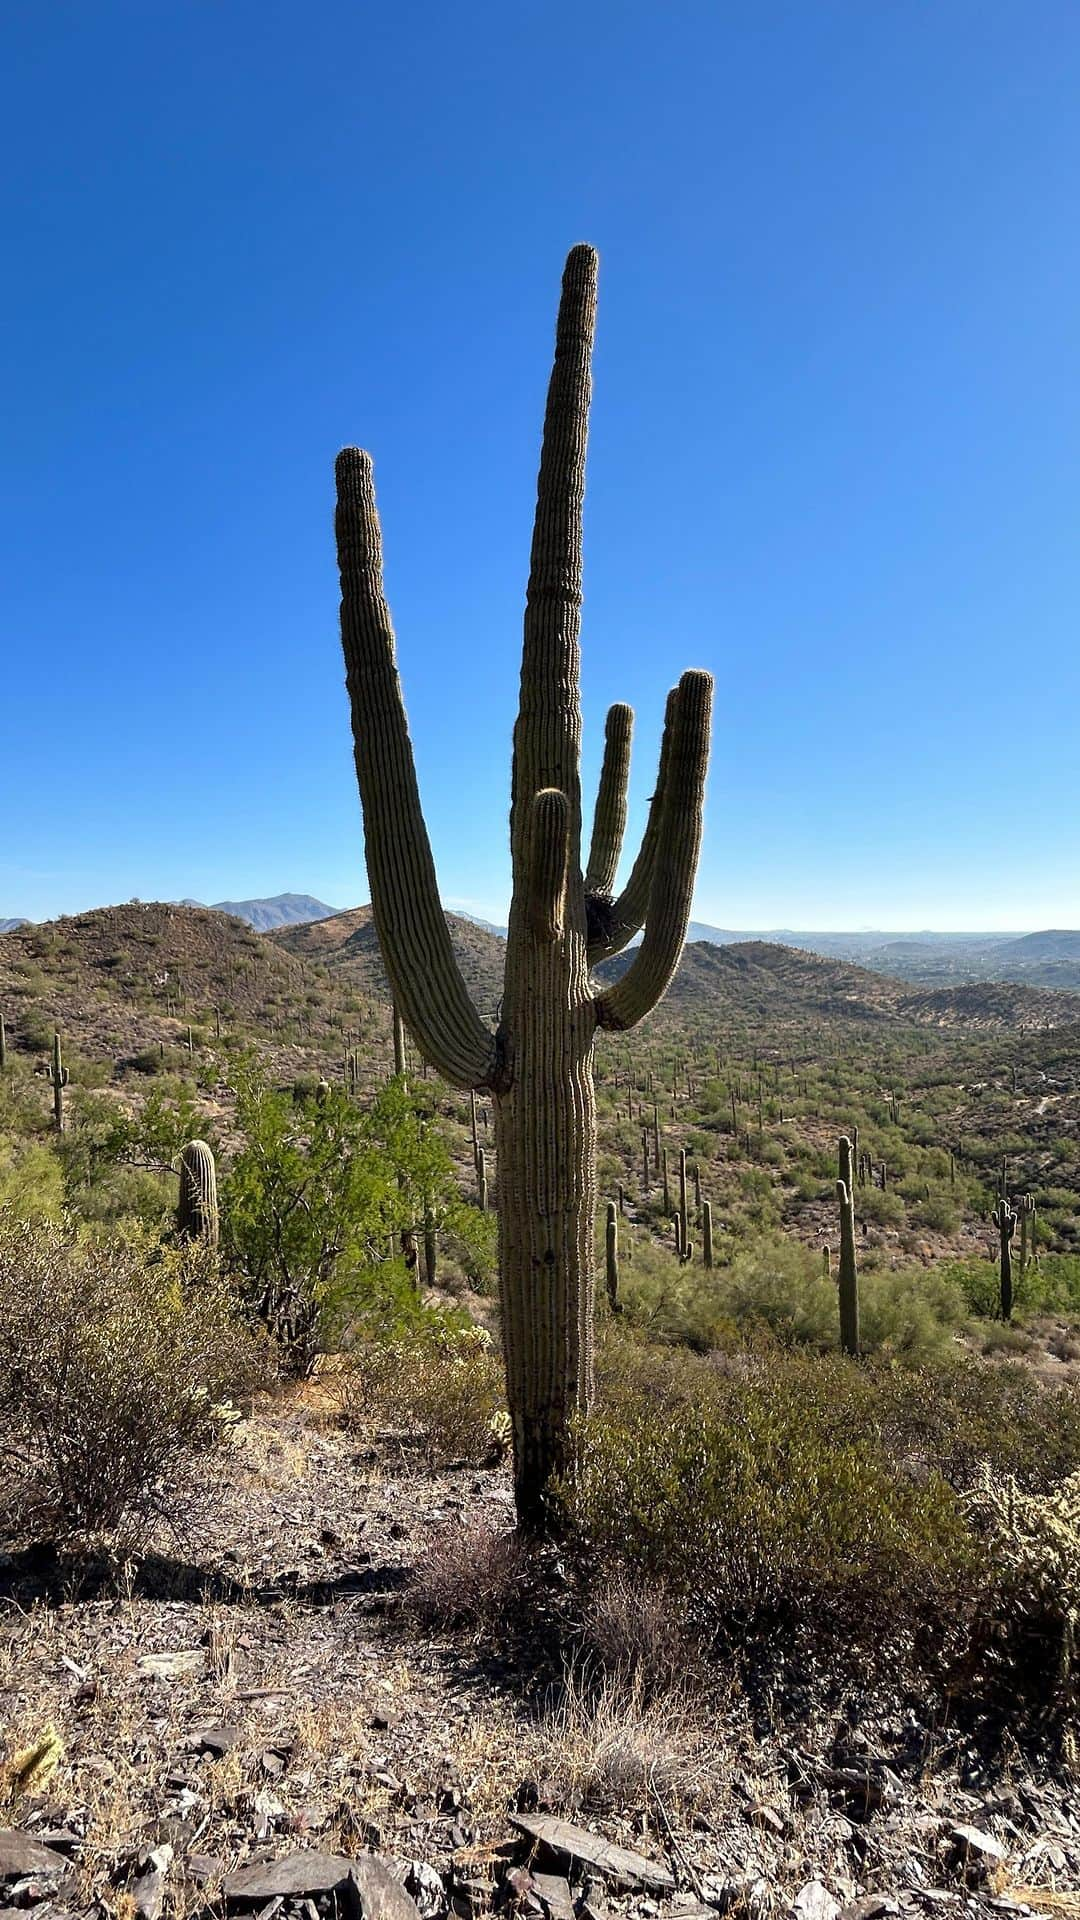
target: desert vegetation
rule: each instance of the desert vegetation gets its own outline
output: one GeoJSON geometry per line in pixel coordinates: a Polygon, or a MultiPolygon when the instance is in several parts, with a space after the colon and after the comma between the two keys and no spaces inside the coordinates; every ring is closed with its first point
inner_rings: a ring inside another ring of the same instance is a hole
{"type": "Polygon", "coordinates": [[[542,454],[513,775],[514,896],[507,941],[443,915],[420,812],[386,606],[370,460],[354,450],[338,462],[343,617],[373,908],[261,936],[221,913],[141,902],[0,935],[0,1704],[0,1886],[21,1908],[124,1916],[249,1911],[290,1920],[332,1913],[602,1915],[609,1910],[864,1920],[903,1911],[1064,1912],[1079,1869],[1076,1628],[1080,1565],[1080,997],[1025,985],[917,987],[777,946],[682,951],[699,843],[711,682],[690,670],[671,695],[649,825],[626,887],[617,893],[632,716],[612,707],[589,852],[582,861],[577,631],[595,255],[577,248],[567,264],[542,454]]]}

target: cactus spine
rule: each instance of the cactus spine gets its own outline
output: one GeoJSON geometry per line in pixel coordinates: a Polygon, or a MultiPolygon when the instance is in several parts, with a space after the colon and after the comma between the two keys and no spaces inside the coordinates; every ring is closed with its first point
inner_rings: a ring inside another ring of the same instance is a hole
{"type": "Polygon", "coordinates": [[[1017,1223],[1017,1215],[1003,1192],[992,1220],[999,1233],[1000,1301],[1001,1319],[1006,1322],[1011,1321],[1013,1302],[1012,1266],[1012,1245],[1017,1223]]]}
{"type": "Polygon", "coordinates": [[[622,1311],[619,1296],[618,1212],[615,1202],[608,1202],[606,1213],[605,1244],[606,1288],[610,1309],[614,1315],[622,1311]]]}
{"type": "Polygon", "coordinates": [[[183,1147],[177,1162],[180,1183],[176,1222],[179,1238],[199,1242],[212,1249],[217,1247],[219,1236],[219,1216],[215,1159],[210,1147],[202,1140],[192,1140],[183,1147]]]}
{"type": "Polygon", "coordinates": [[[839,1214],[840,1236],[838,1270],[838,1295],[841,1345],[844,1352],[858,1358],[860,1343],[858,1281],[856,1254],[852,1149],[852,1141],[845,1135],[839,1140],[839,1175],[836,1185],[839,1214]]]}
{"type": "Polygon", "coordinates": [[[66,1124],[64,1092],[69,1080],[68,1071],[63,1062],[60,1031],[54,1031],[52,1062],[49,1072],[49,1079],[52,1087],[54,1126],[58,1134],[64,1134],[66,1124]]]}
{"type": "Polygon", "coordinates": [[[566,262],[544,429],[524,626],[520,706],[514,733],[510,829],[513,880],[500,1025],[492,1033],[474,1008],[451,948],[421,807],[382,581],[381,539],[369,456],[351,448],[339,455],[337,531],[342,585],[342,626],[374,922],[395,1001],[419,1052],[450,1082],[492,1094],[497,1148],[500,1286],[518,1516],[524,1528],[543,1529],[550,1521],[546,1490],[553,1475],[574,1471],[576,1416],[587,1410],[592,1388],[596,1118],[592,1065],[596,1029],[630,1029],[656,1005],[672,978],[684,940],[699,847],[713,683],[705,672],[686,673],[668,699],[658,779],[638,857],[620,894],[614,892],[624,814],[631,713],[617,706],[609,719],[592,842],[583,873],[581,854],[579,647],[582,513],[597,262],[590,247],[575,247],[566,262]],[[599,993],[590,982],[590,965],[623,949],[643,927],[643,940],[627,972],[599,993]]]}

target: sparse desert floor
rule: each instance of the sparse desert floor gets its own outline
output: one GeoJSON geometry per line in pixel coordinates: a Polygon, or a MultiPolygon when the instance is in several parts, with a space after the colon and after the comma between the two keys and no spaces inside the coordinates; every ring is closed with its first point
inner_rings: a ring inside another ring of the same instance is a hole
{"type": "MultiPolygon", "coordinates": [[[[51,1777],[10,1796],[0,1823],[37,1836],[72,1860],[70,1877],[53,1898],[17,1897],[19,1911],[129,1917],[153,1908],[123,1889],[151,1849],[173,1848],[157,1896],[163,1916],[222,1912],[221,1883],[241,1865],[306,1849],[353,1858],[373,1851],[393,1860],[424,1915],[481,1913],[494,1901],[559,1920],[559,1887],[510,1872],[530,1861],[566,1876],[584,1920],[607,1911],[652,1915],[708,1910],[829,1920],[840,1907],[862,1920],[881,1913],[1012,1913],[1027,1899],[1045,1911],[1076,1912],[1080,1872],[1080,1798],[1064,1784],[1034,1779],[1017,1753],[986,1773],[958,1723],[931,1726],[914,1699],[844,1701],[768,1724],[720,1674],[711,1699],[674,1692],[652,1701],[608,1683],[595,1690],[581,1666],[559,1672],[559,1563],[539,1569],[552,1594],[545,1659],[518,1660],[512,1619],[501,1636],[424,1625],[462,1564],[526,1566],[511,1538],[512,1500],[506,1468],[429,1471],[412,1436],[341,1431],[326,1393],[308,1388],[258,1408],[206,1467],[188,1532],[129,1567],[77,1569],[31,1553],[0,1559],[0,1723],[8,1756],[56,1729],[61,1753],[51,1777]],[[660,1864],[675,1881],[672,1892],[632,1891],[563,1854],[540,1857],[510,1816],[540,1812],[567,1818],[660,1864]]],[[[271,1920],[338,1912],[335,1893],[227,1902],[271,1920]]]]}

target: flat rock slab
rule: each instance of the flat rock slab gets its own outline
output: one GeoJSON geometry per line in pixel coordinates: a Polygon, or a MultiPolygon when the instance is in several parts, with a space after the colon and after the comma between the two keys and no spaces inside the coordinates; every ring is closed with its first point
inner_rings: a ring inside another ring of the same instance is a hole
{"type": "Polygon", "coordinates": [[[605,1879],[631,1891],[666,1893],[674,1892],[675,1880],[667,1869],[633,1851],[608,1842],[587,1831],[555,1817],[515,1815],[510,1817],[513,1826],[539,1844],[592,1868],[605,1879]]]}
{"type": "Polygon", "coordinates": [[[70,1862],[65,1856],[18,1830],[0,1829],[0,1884],[25,1878],[62,1874],[70,1870],[70,1862]]]}
{"type": "Polygon", "coordinates": [[[222,1882],[222,1894],[231,1906],[260,1905],[279,1896],[337,1894],[341,1911],[353,1920],[420,1920],[415,1902],[384,1861],[375,1856],[365,1856],[357,1860],[307,1849],[270,1862],[254,1863],[227,1875],[222,1882]]]}
{"type": "Polygon", "coordinates": [[[136,1669],[139,1673],[165,1679],[174,1678],[201,1672],[206,1665],[206,1656],[201,1649],[183,1649],[178,1651],[143,1655],[136,1661],[136,1669]]]}

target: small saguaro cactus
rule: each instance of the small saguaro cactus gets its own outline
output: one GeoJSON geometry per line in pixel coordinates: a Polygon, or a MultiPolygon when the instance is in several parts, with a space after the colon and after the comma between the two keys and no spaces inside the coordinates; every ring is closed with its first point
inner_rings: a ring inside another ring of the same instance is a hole
{"type": "Polygon", "coordinates": [[[619,1295],[618,1209],[615,1202],[611,1201],[607,1203],[605,1233],[605,1264],[606,1288],[610,1309],[613,1314],[619,1314],[622,1310],[619,1295]]]}
{"type": "Polygon", "coordinates": [[[1020,1222],[1020,1244],[1019,1277],[1022,1283],[1032,1254],[1034,1236],[1035,1218],[1037,1209],[1034,1194],[1024,1193],[1018,1197],[1016,1207],[1020,1222]]]}
{"type": "Polygon", "coordinates": [[[176,1215],[177,1232],[180,1238],[201,1243],[211,1249],[216,1248],[219,1237],[219,1216],[215,1159],[212,1150],[202,1140],[192,1140],[183,1147],[178,1159],[179,1197],[176,1215]]]}
{"type": "Polygon", "coordinates": [[[703,1199],[701,1205],[702,1243],[702,1251],[703,1265],[706,1270],[712,1270],[714,1263],[712,1209],[709,1199],[703,1199]]]}
{"type": "Polygon", "coordinates": [[[1001,1318],[1005,1323],[1011,1320],[1013,1300],[1012,1265],[1012,1242],[1016,1232],[1017,1214],[1003,1193],[992,1218],[999,1235],[1000,1301],[1001,1318]]]}
{"type": "Polygon", "coordinates": [[[852,1153],[852,1141],[845,1135],[839,1139],[839,1176],[835,1187],[839,1208],[840,1241],[837,1279],[841,1345],[844,1352],[858,1358],[860,1346],[858,1283],[856,1251],[852,1153]]]}
{"type": "Polygon", "coordinates": [[[580,653],[582,518],[597,274],[597,254],[578,245],[566,260],[540,462],[511,777],[510,841],[513,883],[499,1024],[493,1032],[476,1011],[453,953],[421,807],[382,578],[381,540],[370,456],[352,447],[338,457],[337,531],[342,590],[342,628],[374,922],[393,997],[418,1050],[450,1083],[491,1093],[497,1150],[500,1290],[518,1520],[531,1531],[551,1525],[548,1483],[575,1469],[580,1419],[592,1396],[596,1189],[596,1116],[593,1058],[596,1031],[631,1029],[657,1004],[674,974],[685,937],[700,843],[712,691],[708,673],[686,672],[668,698],[657,782],[638,856],[622,891],[615,891],[624,830],[632,713],[622,703],[610,709],[590,847],[582,860],[580,653]],[[628,945],[644,929],[634,960],[613,984],[594,985],[589,969],[628,945]]]}
{"type": "Polygon", "coordinates": [[[48,1076],[52,1087],[54,1126],[57,1133],[62,1134],[65,1130],[66,1123],[64,1093],[69,1081],[68,1069],[63,1064],[61,1037],[59,1031],[54,1031],[52,1061],[48,1076]]]}
{"type": "Polygon", "coordinates": [[[484,1212],[488,1211],[488,1183],[486,1159],[486,1154],[484,1148],[477,1148],[476,1167],[478,1204],[480,1211],[484,1212]]]}
{"type": "Polygon", "coordinates": [[[6,1070],[7,1062],[7,1040],[6,1025],[4,1015],[0,1012],[0,1073],[6,1070]]]}

